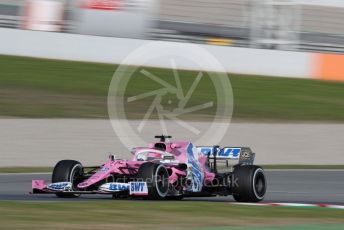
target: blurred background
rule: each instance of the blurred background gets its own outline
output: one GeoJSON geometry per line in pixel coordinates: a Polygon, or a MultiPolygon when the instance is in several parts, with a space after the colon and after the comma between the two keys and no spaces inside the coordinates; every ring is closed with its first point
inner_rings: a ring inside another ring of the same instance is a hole
{"type": "Polygon", "coordinates": [[[32,30],[53,31],[65,33],[89,34],[93,35],[175,41],[243,47],[286,50],[344,52],[344,2],[339,0],[186,0],[176,0],[172,1],[166,0],[0,0],[0,27],[17,28],[32,30]]]}
{"type": "MultiPolygon", "coordinates": [[[[124,158],[130,157],[127,148],[135,146],[124,146],[112,130],[107,109],[108,90],[113,75],[118,66],[127,56],[138,48],[150,44],[154,47],[142,58],[142,62],[162,52],[158,44],[164,43],[165,47],[183,45],[190,48],[192,43],[212,54],[222,65],[229,76],[233,90],[234,103],[233,122],[221,142],[213,144],[240,146],[250,146],[258,153],[257,164],[344,164],[344,54],[344,1],[338,0],[0,0],[0,166],[48,166],[64,158],[78,159],[87,165],[100,164],[107,152],[112,151],[124,158]],[[329,151],[332,157],[323,157],[329,151]]],[[[201,69],[180,59],[175,59],[183,85],[188,89],[201,69]]],[[[133,96],[159,86],[137,71],[126,96],[133,96]]],[[[153,60],[145,70],[168,81],[174,73],[170,61],[153,60]]],[[[135,120],[142,119],[152,100],[148,98],[130,107],[128,118],[136,126],[135,120]]],[[[212,120],[212,108],[189,115],[188,120],[206,129],[212,120]]],[[[216,94],[209,90],[209,82],[203,81],[196,90],[197,94],[192,100],[195,105],[201,104],[201,99],[212,100],[216,94]]],[[[168,133],[179,139],[190,139],[186,133],[175,128],[168,133]]],[[[156,121],[152,121],[149,138],[161,132],[156,121]]],[[[190,60],[197,60],[197,56],[187,52],[183,53],[190,60]]],[[[207,71],[222,71],[205,65],[207,71]]],[[[124,64],[136,66],[143,63],[129,62],[124,64]]]]}
{"type": "Polygon", "coordinates": [[[336,204],[334,208],[343,208],[344,196],[344,0],[0,0],[0,229],[98,229],[103,227],[117,229],[226,229],[228,225],[238,229],[344,229],[343,211],[329,209],[328,204],[336,204]],[[82,202],[49,202],[54,197],[34,197],[28,195],[32,179],[50,179],[53,166],[59,161],[65,159],[77,160],[85,166],[100,166],[113,154],[119,159],[131,159],[130,149],[141,145],[135,137],[140,136],[146,142],[155,142],[154,136],[165,131],[160,116],[155,115],[145,121],[147,115],[155,101],[156,108],[178,113],[179,108],[191,111],[181,120],[164,118],[165,127],[174,140],[189,140],[196,145],[249,146],[255,153],[255,163],[267,169],[268,187],[266,202],[291,202],[295,208],[236,206],[227,203],[231,198],[212,198],[214,202],[147,202],[123,201],[97,203],[86,196],[82,202]],[[114,118],[108,110],[108,97],[116,70],[125,82],[129,78],[128,87],[117,87],[126,92],[113,95],[120,102],[127,100],[126,106],[113,106],[115,111],[125,110],[125,119],[114,118]],[[227,113],[221,116],[226,120],[213,127],[215,114],[233,105],[232,121],[227,113]],[[301,208],[302,203],[317,203],[319,207],[301,208]],[[150,96],[160,89],[164,90],[157,100],[150,96]],[[163,56],[165,51],[176,54],[173,60],[163,56]],[[216,75],[219,84],[215,84],[209,73],[216,75]],[[233,102],[222,101],[233,94],[233,102]],[[16,202],[16,200],[35,200],[39,202],[16,202]],[[141,54],[128,59],[136,51],[141,54]],[[226,87],[227,80],[231,82],[231,87],[226,87]],[[40,175],[26,174],[37,171],[40,175]],[[110,119],[117,121],[113,127],[110,119]],[[197,142],[204,135],[204,142],[197,142]],[[191,106],[202,108],[196,111],[191,106]]]}

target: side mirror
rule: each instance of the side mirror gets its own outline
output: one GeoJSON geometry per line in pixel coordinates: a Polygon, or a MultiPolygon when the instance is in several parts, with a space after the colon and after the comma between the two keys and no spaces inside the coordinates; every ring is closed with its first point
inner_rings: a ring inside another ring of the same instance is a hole
{"type": "Polygon", "coordinates": [[[115,155],[111,154],[109,154],[109,160],[111,161],[115,161],[115,155]]]}

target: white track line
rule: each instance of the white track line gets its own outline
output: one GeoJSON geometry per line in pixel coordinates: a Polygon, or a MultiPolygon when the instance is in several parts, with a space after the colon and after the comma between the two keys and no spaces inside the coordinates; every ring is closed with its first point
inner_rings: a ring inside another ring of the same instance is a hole
{"type": "MultiPolygon", "coordinates": [[[[265,172],[266,171],[270,171],[274,172],[275,171],[279,171],[283,172],[285,171],[287,172],[292,171],[290,172],[296,171],[294,172],[301,171],[301,172],[305,171],[314,172],[312,171],[321,172],[327,172],[327,171],[331,172],[335,172],[339,171],[340,172],[344,172],[344,169],[264,169],[265,172]]],[[[264,168],[264,166],[262,167],[264,168]]]]}
{"type": "Polygon", "coordinates": [[[263,206],[282,207],[318,207],[327,208],[340,209],[344,210],[344,205],[340,205],[324,204],[316,204],[298,203],[242,203],[230,202],[230,204],[240,205],[257,206],[263,206]]]}

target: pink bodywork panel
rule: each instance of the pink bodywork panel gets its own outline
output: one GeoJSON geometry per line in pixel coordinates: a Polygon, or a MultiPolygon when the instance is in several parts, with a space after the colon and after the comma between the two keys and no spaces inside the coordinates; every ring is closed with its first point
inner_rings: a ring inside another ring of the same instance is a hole
{"type": "Polygon", "coordinates": [[[142,163],[145,163],[142,161],[136,161],[122,160],[118,160],[112,161],[110,160],[104,164],[98,171],[89,178],[86,180],[82,182],[77,185],[78,188],[85,188],[109,177],[111,174],[116,173],[124,175],[126,174],[130,175],[131,174],[127,168],[136,169],[138,169],[142,163]]]}
{"type": "Polygon", "coordinates": [[[180,176],[186,176],[186,172],[184,171],[179,170],[173,167],[171,167],[172,173],[169,177],[169,183],[173,184],[174,183],[177,181],[180,176]]]}
{"type": "Polygon", "coordinates": [[[206,165],[207,157],[203,155],[199,157],[199,162],[203,172],[204,172],[204,184],[208,184],[212,182],[213,181],[215,177],[215,173],[210,172],[206,165]]]}
{"type": "MultiPolygon", "coordinates": [[[[168,142],[159,142],[165,144],[166,148],[166,152],[173,154],[175,157],[179,162],[179,163],[183,163],[187,164],[188,160],[187,155],[187,150],[186,150],[190,143],[191,142],[181,141],[175,141],[170,143],[168,142]]],[[[215,177],[215,173],[210,172],[206,165],[207,161],[207,157],[202,154],[199,153],[199,155],[198,160],[201,168],[204,174],[204,184],[208,184],[213,181],[215,177]]],[[[177,169],[171,166],[172,170],[172,174],[169,178],[169,182],[172,183],[176,182],[178,178],[178,175],[185,176],[186,176],[186,173],[177,169]]],[[[133,154],[136,154],[138,152],[147,148],[141,147],[137,148],[133,152],[133,154]]],[[[153,149],[156,143],[149,143],[148,146],[148,149],[153,149]]],[[[135,155],[134,156],[133,160],[137,160],[135,155]]]]}
{"type": "MultiPolygon", "coordinates": [[[[133,149],[132,152],[134,156],[132,160],[109,160],[94,174],[91,177],[77,185],[78,189],[83,189],[88,187],[94,184],[107,178],[112,174],[117,173],[123,175],[132,175],[134,170],[135,174],[139,168],[146,161],[138,161],[136,158],[136,154],[142,151],[149,149],[154,149],[154,145],[157,143],[151,143],[146,147],[138,147],[133,149]]],[[[180,176],[187,176],[185,171],[177,169],[175,164],[188,164],[188,158],[187,149],[191,143],[184,141],[177,141],[173,142],[163,142],[166,146],[166,152],[174,155],[175,159],[177,163],[166,163],[165,166],[169,169],[171,169],[171,174],[169,177],[169,182],[172,183],[176,182],[180,176]]],[[[210,172],[206,165],[207,161],[207,157],[200,153],[198,153],[198,162],[201,169],[204,175],[204,185],[212,182],[215,177],[215,173],[210,172]]],[[[44,190],[47,186],[43,180],[32,180],[32,189],[44,190]]]]}
{"type": "MultiPolygon", "coordinates": [[[[80,183],[77,187],[81,189],[87,187],[100,181],[105,179],[114,173],[123,174],[132,174],[126,168],[138,170],[141,165],[145,161],[137,161],[136,154],[144,150],[148,149],[154,149],[154,145],[157,143],[149,143],[148,147],[138,147],[133,149],[132,152],[134,156],[132,160],[123,160],[109,161],[104,164],[100,170],[93,175],[88,179],[80,183]]],[[[162,143],[166,145],[166,152],[173,154],[178,162],[187,164],[188,161],[186,149],[189,146],[190,142],[182,141],[176,141],[171,143],[167,142],[162,143]]],[[[207,184],[211,182],[215,177],[215,173],[210,172],[206,166],[207,157],[201,154],[200,153],[199,158],[200,167],[204,173],[204,183],[207,184]]],[[[176,182],[180,176],[186,176],[186,172],[179,170],[172,165],[166,164],[166,167],[172,169],[172,173],[169,178],[169,182],[172,183],[176,182]]]]}
{"type": "Polygon", "coordinates": [[[32,180],[32,189],[35,189],[42,190],[44,189],[48,186],[46,185],[44,180],[32,180]]]}

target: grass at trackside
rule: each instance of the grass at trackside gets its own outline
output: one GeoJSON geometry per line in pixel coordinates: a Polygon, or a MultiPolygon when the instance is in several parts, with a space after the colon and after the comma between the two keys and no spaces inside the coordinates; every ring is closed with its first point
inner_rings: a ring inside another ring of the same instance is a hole
{"type": "Polygon", "coordinates": [[[259,227],[235,227],[231,228],[225,227],[212,227],[202,228],[198,228],[198,230],[229,230],[227,229],[234,230],[296,230],[294,229],[301,230],[341,230],[344,228],[344,224],[309,224],[305,225],[301,224],[303,225],[295,225],[279,226],[259,227]]]}
{"type": "MultiPolygon", "coordinates": [[[[103,64],[37,59],[21,57],[0,56],[0,116],[19,117],[46,118],[56,117],[61,118],[107,118],[107,98],[108,88],[113,74],[117,66],[103,64]]],[[[229,74],[234,94],[234,118],[244,120],[271,120],[302,121],[308,120],[317,121],[329,121],[344,122],[344,83],[326,82],[314,80],[279,78],[229,74]]],[[[125,96],[131,96],[161,87],[136,71],[134,77],[135,81],[129,81],[130,87],[125,96]]],[[[215,93],[210,89],[211,82],[204,77],[195,91],[195,95],[191,98],[190,105],[215,100],[215,93]]],[[[142,118],[151,102],[151,98],[130,104],[127,110],[129,118],[142,118]]],[[[185,90],[190,87],[197,73],[190,71],[179,71],[183,86],[185,90]]],[[[172,76],[172,71],[167,69],[145,68],[167,81],[171,82],[172,76]]],[[[190,117],[195,120],[210,119],[213,114],[212,108],[200,111],[190,117]]],[[[166,95],[166,101],[173,99],[174,95],[166,95]]]]}
{"type": "MultiPolygon", "coordinates": [[[[340,170],[344,170],[344,165],[286,165],[280,164],[282,165],[263,165],[261,166],[265,169],[297,169],[310,169],[329,170],[336,170],[336,169],[340,170]]],[[[48,172],[48,173],[53,171],[53,167],[0,167],[0,173],[37,173],[48,172]]]]}
{"type": "Polygon", "coordinates": [[[35,173],[48,172],[52,172],[53,170],[53,168],[51,167],[0,167],[0,173],[35,173]]]}
{"type": "Polygon", "coordinates": [[[340,210],[320,208],[265,207],[235,205],[221,202],[206,202],[182,201],[178,202],[122,201],[109,200],[103,201],[63,202],[20,202],[0,201],[0,219],[1,227],[5,229],[98,229],[106,228],[115,229],[197,229],[202,228],[217,229],[230,229],[230,227],[259,227],[282,226],[286,227],[291,226],[309,224],[314,224],[326,226],[343,226],[344,216],[344,211],[340,210]]]}

